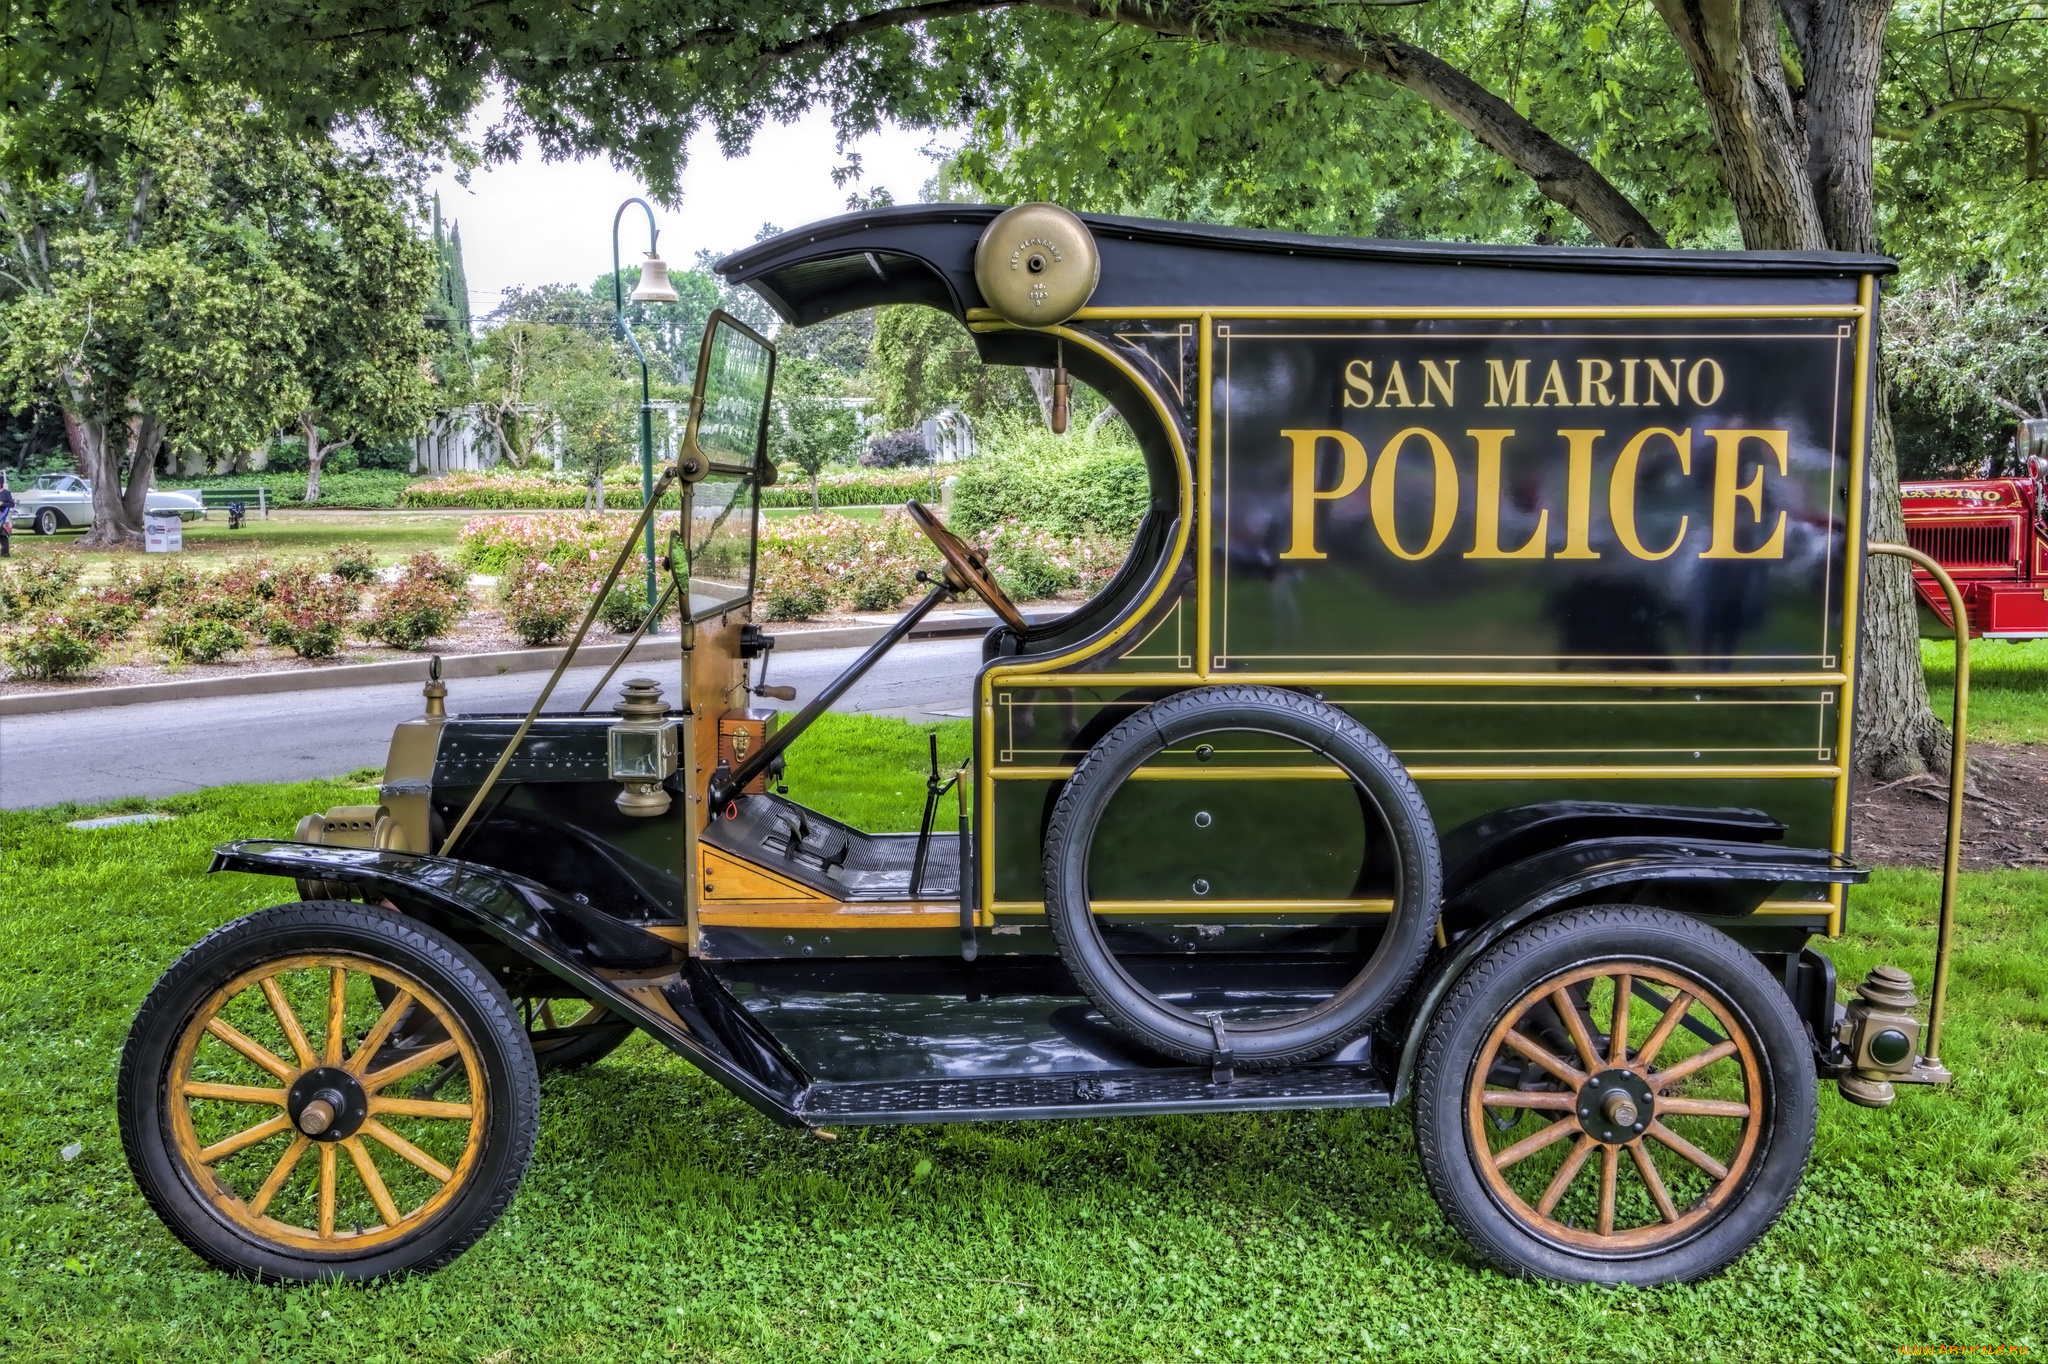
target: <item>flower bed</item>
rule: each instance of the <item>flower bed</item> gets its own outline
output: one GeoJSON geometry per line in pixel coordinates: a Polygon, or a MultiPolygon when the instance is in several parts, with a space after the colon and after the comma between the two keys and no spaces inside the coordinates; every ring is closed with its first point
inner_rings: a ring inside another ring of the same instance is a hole
{"type": "MultiPolygon", "coordinates": [[[[458,534],[458,558],[476,572],[498,575],[519,560],[539,560],[562,566],[575,559],[607,564],[632,526],[637,513],[609,513],[538,513],[533,515],[480,517],[466,522],[458,534]]],[[[679,524],[679,513],[665,512],[656,514],[658,544],[664,545],[679,524]]]]}

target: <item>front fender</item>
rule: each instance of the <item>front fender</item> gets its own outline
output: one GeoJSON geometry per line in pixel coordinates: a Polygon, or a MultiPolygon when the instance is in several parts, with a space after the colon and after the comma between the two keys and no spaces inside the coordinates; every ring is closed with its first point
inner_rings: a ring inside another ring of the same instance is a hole
{"type": "Polygon", "coordinates": [[[229,870],[348,884],[360,888],[369,900],[388,899],[402,908],[428,908],[473,923],[489,936],[627,1017],[766,1114],[786,1124],[801,1124],[793,1105],[809,1078],[694,959],[675,944],[532,880],[463,861],[397,851],[250,839],[217,848],[209,871],[229,870]]]}
{"type": "Polygon", "coordinates": [[[1751,913],[1779,886],[1790,884],[1862,884],[1870,874],[1825,850],[1763,846],[1752,843],[1623,836],[1570,843],[1504,867],[1482,878],[1445,905],[1442,923],[1456,938],[1409,995],[1416,1001],[1408,1020],[1394,1086],[1396,1102],[1408,1094],[1424,1033],[1456,980],[1476,957],[1515,928],[1547,912],[1592,902],[1655,904],[1704,917],[1737,917],[1751,913]]]}

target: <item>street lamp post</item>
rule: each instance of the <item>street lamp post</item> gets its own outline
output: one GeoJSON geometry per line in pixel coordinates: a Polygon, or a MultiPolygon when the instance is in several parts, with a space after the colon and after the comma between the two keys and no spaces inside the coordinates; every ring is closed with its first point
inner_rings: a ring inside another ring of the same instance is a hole
{"type": "MultiPolygon", "coordinates": [[[[643,483],[643,507],[653,496],[652,412],[649,362],[623,312],[624,301],[628,301],[622,286],[618,228],[628,208],[637,203],[647,215],[650,239],[638,282],[629,299],[634,302],[676,302],[679,298],[668,278],[668,266],[657,253],[658,232],[651,206],[635,196],[622,203],[615,215],[612,236],[614,263],[613,280],[617,323],[639,361],[641,382],[640,442],[643,483]]],[[[648,516],[645,532],[645,600],[650,611],[658,600],[656,558],[656,517],[648,516]]],[[[649,625],[649,634],[658,631],[658,621],[649,625]]]]}

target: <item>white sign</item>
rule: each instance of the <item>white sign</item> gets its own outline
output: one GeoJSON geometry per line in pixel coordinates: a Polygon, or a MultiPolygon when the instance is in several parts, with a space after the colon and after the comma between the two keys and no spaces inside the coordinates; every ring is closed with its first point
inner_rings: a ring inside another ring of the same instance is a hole
{"type": "Polygon", "coordinates": [[[180,552],[182,548],[182,520],[174,513],[146,515],[145,524],[146,551],[152,553],[180,552]]]}

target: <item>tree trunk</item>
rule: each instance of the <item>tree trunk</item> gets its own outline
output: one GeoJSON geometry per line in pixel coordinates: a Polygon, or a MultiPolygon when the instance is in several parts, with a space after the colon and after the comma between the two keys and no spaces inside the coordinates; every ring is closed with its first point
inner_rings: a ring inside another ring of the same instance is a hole
{"type": "Polygon", "coordinates": [[[1054,371],[1046,368],[1026,367],[1025,371],[1028,382],[1040,407],[1042,417],[1049,431],[1052,427],[1054,371]]]}
{"type": "Polygon", "coordinates": [[[317,421],[312,413],[301,415],[300,423],[304,439],[308,463],[307,481],[303,501],[309,504],[316,503],[319,497],[319,478],[326,450],[321,444],[317,421]]]}
{"type": "Polygon", "coordinates": [[[108,424],[84,418],[67,406],[63,413],[75,460],[92,486],[93,525],[79,543],[80,549],[144,548],[141,510],[148,486],[146,468],[141,479],[142,492],[131,511],[123,487],[123,475],[129,462],[130,427],[120,424],[108,424]]]}
{"type": "Polygon", "coordinates": [[[810,479],[811,503],[811,509],[814,514],[820,513],[820,482],[818,472],[813,472],[810,479]]]}
{"type": "MultiPolygon", "coordinates": [[[[1888,0],[1664,0],[1654,1],[1688,59],[1712,119],[1731,197],[1749,249],[1875,251],[1871,136],[1888,0]],[[1780,6],[1801,58],[1803,89],[1789,80],[1780,46],[1780,6]]],[[[1885,779],[1948,766],[1949,735],[1932,711],[1919,655],[1917,610],[1908,566],[1891,556],[1870,557],[1864,577],[1854,758],[1859,771],[1885,779]]],[[[1870,409],[1870,458],[1864,531],[1869,542],[1903,542],[1904,532],[1887,387],[1880,369],[1870,409]]]]}

